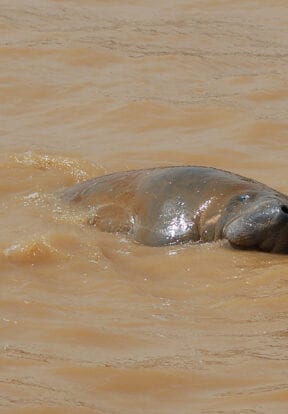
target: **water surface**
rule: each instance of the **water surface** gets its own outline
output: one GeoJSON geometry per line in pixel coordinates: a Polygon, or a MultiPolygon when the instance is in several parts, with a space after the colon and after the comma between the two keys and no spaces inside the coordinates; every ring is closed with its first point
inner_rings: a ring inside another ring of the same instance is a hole
{"type": "Polygon", "coordinates": [[[0,18],[0,151],[0,297],[0,412],[10,414],[59,414],[70,413],[125,414],[152,413],[255,414],[286,413],[288,401],[287,308],[287,256],[237,251],[219,243],[207,245],[154,248],[139,245],[122,236],[102,233],[84,223],[80,213],[73,213],[60,204],[55,194],[59,189],[98,175],[122,170],[168,165],[207,165],[227,169],[261,181],[288,194],[287,135],[288,61],[287,6],[285,1],[165,0],[153,1],[31,0],[2,0],[0,18]]]}

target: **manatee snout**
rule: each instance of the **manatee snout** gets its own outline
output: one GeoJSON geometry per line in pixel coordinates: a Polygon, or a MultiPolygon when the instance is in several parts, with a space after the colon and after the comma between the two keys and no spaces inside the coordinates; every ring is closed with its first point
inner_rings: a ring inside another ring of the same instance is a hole
{"type": "Polygon", "coordinates": [[[270,199],[259,201],[254,203],[244,211],[240,211],[223,229],[223,236],[231,243],[233,247],[257,249],[268,252],[279,253],[288,253],[288,199],[270,199]]]}

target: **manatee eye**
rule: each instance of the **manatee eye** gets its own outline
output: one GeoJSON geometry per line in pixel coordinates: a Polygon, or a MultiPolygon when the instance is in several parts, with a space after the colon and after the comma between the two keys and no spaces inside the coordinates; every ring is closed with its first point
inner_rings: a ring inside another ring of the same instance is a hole
{"type": "Polygon", "coordinates": [[[244,202],[250,199],[250,195],[248,194],[243,194],[239,196],[239,200],[242,202],[244,202]]]}

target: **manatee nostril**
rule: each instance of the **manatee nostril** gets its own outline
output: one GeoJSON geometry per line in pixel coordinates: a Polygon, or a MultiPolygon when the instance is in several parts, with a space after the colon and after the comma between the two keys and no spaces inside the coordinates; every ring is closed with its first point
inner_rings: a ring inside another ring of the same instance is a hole
{"type": "Polygon", "coordinates": [[[284,205],[281,206],[281,211],[286,214],[288,214],[288,206],[284,205]]]}

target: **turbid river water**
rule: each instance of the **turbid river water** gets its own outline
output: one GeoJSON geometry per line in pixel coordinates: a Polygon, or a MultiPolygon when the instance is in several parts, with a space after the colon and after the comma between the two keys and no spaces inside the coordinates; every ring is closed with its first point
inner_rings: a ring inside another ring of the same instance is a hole
{"type": "Polygon", "coordinates": [[[288,105],[288,13],[286,0],[160,0],[156,1],[106,0],[1,0],[0,17],[0,304],[0,412],[7,414],[141,414],[283,414],[288,412],[288,256],[234,250],[221,243],[154,248],[140,245],[123,236],[103,233],[84,223],[80,213],[73,213],[58,202],[54,192],[90,177],[121,170],[172,165],[207,165],[230,170],[263,182],[288,194],[288,105]]]}

